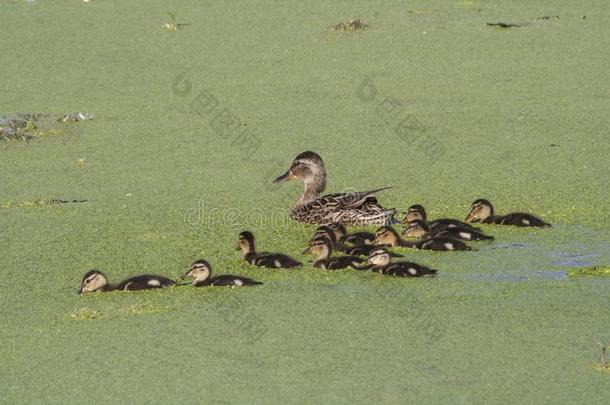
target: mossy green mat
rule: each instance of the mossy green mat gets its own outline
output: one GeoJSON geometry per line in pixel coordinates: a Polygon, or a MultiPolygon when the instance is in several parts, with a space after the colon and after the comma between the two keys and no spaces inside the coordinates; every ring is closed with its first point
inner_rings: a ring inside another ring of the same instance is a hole
{"type": "Polygon", "coordinates": [[[608,198],[609,112],[609,6],[603,1],[557,4],[541,1],[461,1],[249,2],[61,0],[53,1],[5,1],[0,4],[1,113],[87,111],[97,118],[71,126],[72,131],[28,142],[0,142],[0,391],[1,403],[135,402],[139,403],[595,403],[607,398],[608,373],[598,371],[599,345],[610,341],[609,277],[568,277],[570,268],[610,264],[608,198]],[[234,249],[240,230],[254,230],[261,250],[281,251],[298,257],[314,228],[289,222],[286,211],[302,189],[301,183],[271,184],[297,154],[309,148],[323,155],[329,172],[328,192],[394,186],[378,195],[382,204],[402,210],[417,202],[428,207],[431,217],[465,217],[473,199],[491,198],[499,213],[529,210],[555,225],[548,230],[484,227],[497,240],[476,244],[478,251],[461,253],[403,252],[408,259],[439,269],[438,278],[425,280],[390,279],[364,272],[314,270],[310,265],[291,271],[249,268],[234,249]],[[178,287],[162,291],[77,295],[81,275],[90,268],[103,269],[113,281],[145,271],[177,277],[197,258],[209,259],[218,273],[236,273],[266,282],[250,289],[201,289],[178,287]],[[339,32],[327,28],[359,17],[367,26],[365,31],[339,32]],[[487,22],[528,23],[520,28],[496,29],[487,22]],[[80,204],[27,204],[54,199],[88,201],[80,204]],[[172,11],[181,29],[166,30],[172,11]]]}

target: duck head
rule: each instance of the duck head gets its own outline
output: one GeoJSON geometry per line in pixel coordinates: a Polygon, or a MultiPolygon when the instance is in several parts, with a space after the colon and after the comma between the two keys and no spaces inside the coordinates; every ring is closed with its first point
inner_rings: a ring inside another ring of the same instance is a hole
{"type": "Polygon", "coordinates": [[[383,248],[376,248],[371,251],[367,259],[367,264],[371,265],[375,267],[385,267],[389,265],[391,261],[391,257],[387,250],[383,248]]]}
{"type": "Polygon", "coordinates": [[[399,246],[400,237],[396,231],[392,227],[388,226],[385,226],[378,229],[375,234],[375,238],[373,244],[376,245],[388,245],[394,247],[399,246]]]}
{"type": "Polygon", "coordinates": [[[320,156],[314,152],[307,151],[300,154],[295,158],[287,172],[275,179],[274,183],[284,182],[289,180],[298,179],[303,180],[304,184],[304,192],[299,201],[300,204],[304,204],[318,197],[321,192],[326,188],[326,172],[324,164],[320,156]]]}
{"type": "Polygon", "coordinates": [[[239,234],[238,245],[236,246],[236,250],[241,250],[244,255],[250,253],[255,253],[255,241],[253,233],[249,231],[244,231],[239,234]]]}
{"type": "Polygon", "coordinates": [[[212,271],[210,263],[205,260],[198,260],[192,264],[190,270],[180,278],[193,278],[195,283],[202,282],[208,279],[211,275],[212,271]]]}
{"type": "Polygon", "coordinates": [[[83,277],[81,284],[80,293],[85,293],[97,291],[104,288],[108,285],[108,281],[107,277],[103,272],[96,270],[89,270],[83,277]]]}
{"type": "Polygon", "coordinates": [[[406,229],[402,232],[402,236],[408,238],[425,238],[429,236],[429,228],[426,222],[419,220],[415,220],[408,223],[406,229]]]}
{"type": "Polygon", "coordinates": [[[332,241],[328,238],[324,236],[318,236],[311,241],[309,247],[302,252],[304,254],[310,254],[316,257],[321,258],[325,258],[329,257],[332,253],[332,241]]]}
{"type": "Polygon", "coordinates": [[[425,222],[427,219],[427,214],[425,209],[421,204],[416,204],[409,207],[407,211],[405,216],[402,221],[403,224],[407,224],[416,220],[420,220],[425,222]]]}
{"type": "Polygon", "coordinates": [[[465,221],[469,223],[479,222],[483,221],[489,217],[494,215],[494,210],[492,204],[488,200],[484,199],[478,199],[472,203],[470,212],[466,218],[465,221]]]}

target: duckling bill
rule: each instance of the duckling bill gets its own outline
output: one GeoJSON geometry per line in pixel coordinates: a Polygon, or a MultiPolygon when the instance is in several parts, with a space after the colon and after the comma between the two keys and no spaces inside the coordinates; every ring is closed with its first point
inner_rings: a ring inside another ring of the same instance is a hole
{"type": "Polygon", "coordinates": [[[472,203],[470,212],[466,218],[466,221],[470,223],[477,222],[488,224],[510,225],[522,227],[549,227],[552,225],[539,218],[527,213],[520,213],[518,212],[505,215],[495,215],[493,205],[487,199],[478,199],[472,203]]]}
{"type": "Polygon", "coordinates": [[[236,250],[241,250],[243,260],[252,265],[270,268],[294,268],[302,265],[302,263],[289,256],[278,253],[256,252],[255,241],[253,233],[249,231],[244,231],[239,234],[239,240],[236,250]]]}
{"type": "Polygon", "coordinates": [[[232,275],[228,274],[220,275],[212,277],[212,268],[209,262],[205,260],[198,260],[192,264],[190,270],[181,277],[184,278],[193,278],[193,282],[192,285],[196,287],[213,286],[235,286],[239,287],[244,286],[249,286],[260,285],[264,283],[245,277],[232,275]]]}
{"type": "Polygon", "coordinates": [[[80,293],[86,293],[98,291],[105,292],[120,290],[126,290],[130,291],[150,289],[163,288],[175,285],[175,281],[162,276],[146,274],[133,277],[124,280],[116,284],[110,284],[106,275],[102,272],[98,270],[89,270],[83,277],[81,283],[80,293]]]}

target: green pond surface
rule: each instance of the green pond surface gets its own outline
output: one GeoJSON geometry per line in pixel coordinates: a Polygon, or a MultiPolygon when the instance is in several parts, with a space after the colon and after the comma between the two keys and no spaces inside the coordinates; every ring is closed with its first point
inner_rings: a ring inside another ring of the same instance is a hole
{"type": "Polygon", "coordinates": [[[58,130],[28,142],[0,140],[0,403],[467,403],[599,403],[609,396],[610,372],[600,371],[600,344],[610,343],[610,276],[568,276],[573,268],[610,264],[609,166],[610,90],[610,3],[603,1],[355,1],[319,2],[271,1],[5,1],[0,2],[0,115],[30,112],[57,115],[80,110],[96,115],[93,121],[51,124],[58,130]],[[434,279],[398,279],[351,270],[329,272],[311,267],[311,258],[300,255],[315,227],[289,221],[288,210],[303,188],[299,183],[271,184],[304,149],[319,152],[327,164],[329,193],[394,186],[378,195],[383,205],[403,210],[413,203],[425,204],[431,217],[465,217],[474,198],[489,197],[499,213],[529,211],[554,224],[549,230],[483,226],[496,240],[476,243],[472,252],[402,252],[408,259],[440,270],[434,279]],[[218,274],[234,273],[265,281],[261,287],[236,289],[177,287],[161,291],[77,295],[82,275],[92,267],[104,270],[114,282],[142,272],[178,277],[199,257],[209,260],[218,274]],[[252,229],[262,250],[285,252],[307,263],[299,270],[270,270],[245,266],[235,248],[239,231],[252,229]],[[364,31],[338,32],[327,27],[359,17],[369,26],[364,31]],[[519,23],[521,27],[504,29],[485,25],[489,22],[519,23]],[[89,200],[85,203],[47,204],[50,199],[89,200]],[[172,20],[168,12],[176,14],[177,31],[161,28],[172,20]]]}

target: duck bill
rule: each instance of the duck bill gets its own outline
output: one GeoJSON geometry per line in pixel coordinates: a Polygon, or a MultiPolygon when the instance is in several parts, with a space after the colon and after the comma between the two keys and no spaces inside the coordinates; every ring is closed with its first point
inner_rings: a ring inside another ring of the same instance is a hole
{"type": "Polygon", "coordinates": [[[302,253],[303,254],[307,254],[311,253],[311,247],[309,247],[305,249],[302,253]]]}
{"type": "Polygon", "coordinates": [[[184,274],[181,277],[180,275],[180,280],[186,279],[187,278],[192,277],[191,271],[188,271],[188,272],[184,274]]]}
{"type": "Polygon", "coordinates": [[[470,223],[476,222],[477,219],[475,213],[474,215],[474,211],[471,211],[468,215],[465,220],[465,222],[470,223]]]}
{"type": "Polygon", "coordinates": [[[290,170],[278,177],[273,181],[274,184],[279,183],[285,182],[296,178],[292,173],[290,170]]]}

